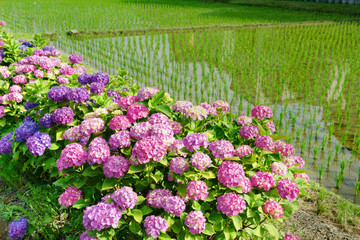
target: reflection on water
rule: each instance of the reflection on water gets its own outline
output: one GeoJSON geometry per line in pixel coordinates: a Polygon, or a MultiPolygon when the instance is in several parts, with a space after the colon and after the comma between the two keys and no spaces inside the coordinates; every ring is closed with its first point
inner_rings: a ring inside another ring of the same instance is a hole
{"type": "MultiPolygon", "coordinates": [[[[81,41],[71,41],[63,37],[53,44],[66,52],[81,53],[88,64],[99,70],[114,74],[118,68],[125,68],[140,86],[156,86],[167,91],[177,100],[185,99],[198,103],[204,101],[213,102],[219,99],[226,100],[231,104],[233,113],[237,114],[244,113],[248,114],[254,105],[265,104],[272,107],[279,133],[292,136],[291,142],[295,145],[296,153],[307,160],[307,169],[311,170],[310,177],[314,180],[318,180],[320,169],[324,169],[321,184],[360,204],[360,198],[353,197],[359,167],[359,157],[350,151],[356,141],[360,117],[358,81],[360,79],[359,60],[351,54],[353,50],[360,49],[358,42],[353,42],[347,52],[339,52],[339,48],[335,48],[337,42],[326,44],[315,41],[316,37],[328,39],[325,27],[317,26],[313,29],[304,27],[289,30],[281,29],[254,29],[237,31],[223,31],[208,33],[165,34],[121,37],[105,39],[92,39],[81,41]],[[340,163],[346,160],[347,164],[340,188],[336,190],[335,175],[340,173],[340,163]],[[275,44],[273,38],[285,41],[275,44]],[[291,55],[291,50],[296,53],[291,55]]],[[[333,25],[333,32],[337,34],[350,34],[341,32],[342,26],[333,25]]],[[[341,47],[350,44],[347,40],[341,47]]],[[[353,28],[360,33],[359,28],[353,28]]]]}

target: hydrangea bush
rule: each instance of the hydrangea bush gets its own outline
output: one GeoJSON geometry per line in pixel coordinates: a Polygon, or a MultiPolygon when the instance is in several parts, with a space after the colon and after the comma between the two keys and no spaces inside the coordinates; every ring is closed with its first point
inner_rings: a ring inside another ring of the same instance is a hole
{"type": "Polygon", "coordinates": [[[21,171],[42,169],[42,173],[50,173],[49,181],[56,180],[53,186],[65,189],[59,197],[59,204],[65,213],[63,231],[68,234],[68,239],[209,239],[237,239],[242,237],[254,239],[289,239],[291,235],[279,232],[273,223],[288,219],[299,206],[297,198],[306,195],[304,189],[308,187],[303,158],[294,155],[294,148],[286,142],[287,137],[277,135],[271,108],[264,106],[255,106],[249,117],[243,114],[238,117],[229,112],[231,106],[225,101],[219,100],[210,104],[206,102],[197,104],[186,101],[174,101],[169,94],[154,87],[139,88],[126,77],[126,72],[121,70],[117,76],[109,76],[104,73],[89,74],[81,64],[82,56],[72,54],[66,64],[54,47],[33,48],[31,55],[22,57],[10,67],[0,68],[1,96],[0,120],[3,128],[0,143],[0,152],[7,163],[19,162],[23,165],[21,171]],[[22,98],[13,94],[13,92],[21,94],[22,98]],[[16,122],[10,122],[15,116],[16,122]]]}

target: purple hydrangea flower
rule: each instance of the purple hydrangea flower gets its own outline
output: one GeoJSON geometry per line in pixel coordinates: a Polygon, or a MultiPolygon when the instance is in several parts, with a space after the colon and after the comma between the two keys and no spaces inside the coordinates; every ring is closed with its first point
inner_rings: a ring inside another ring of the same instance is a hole
{"type": "Polygon", "coordinates": [[[144,221],[144,225],[147,236],[152,237],[156,239],[160,234],[161,231],[165,233],[168,227],[167,222],[164,218],[163,218],[159,216],[150,215],[152,216],[147,216],[144,221]]]}
{"type": "Polygon", "coordinates": [[[43,155],[46,148],[50,148],[51,144],[51,138],[48,133],[36,132],[33,136],[29,137],[26,141],[26,145],[31,154],[37,156],[41,156],[43,155]]]}
{"type": "Polygon", "coordinates": [[[123,157],[121,156],[110,156],[104,164],[103,168],[105,176],[109,178],[113,177],[118,178],[123,177],[129,169],[129,161],[123,157]]]}
{"type": "Polygon", "coordinates": [[[183,140],[183,145],[184,143],[185,148],[192,152],[195,150],[193,149],[198,149],[202,146],[205,148],[207,148],[209,144],[208,137],[203,133],[193,133],[195,134],[190,134],[186,136],[183,140]]]}
{"type": "Polygon", "coordinates": [[[12,152],[12,148],[11,145],[13,141],[14,140],[10,140],[13,134],[13,132],[6,134],[5,136],[1,138],[0,143],[0,154],[4,155],[12,152]]]}
{"type": "Polygon", "coordinates": [[[221,140],[219,141],[215,141],[210,143],[209,145],[209,149],[214,157],[223,159],[226,158],[233,157],[234,151],[234,147],[230,141],[225,140],[221,140]]]}
{"type": "Polygon", "coordinates": [[[81,63],[83,59],[82,59],[81,55],[75,54],[73,54],[69,56],[69,59],[71,63],[76,64],[81,63]]]}
{"type": "Polygon", "coordinates": [[[52,114],[48,113],[47,113],[41,118],[40,118],[39,122],[42,127],[47,127],[49,128],[53,126],[54,122],[52,120],[52,114]]]}
{"type": "Polygon", "coordinates": [[[26,121],[24,120],[22,124],[15,130],[15,137],[16,141],[24,142],[27,139],[32,136],[35,132],[39,130],[39,128],[38,124],[32,121],[26,121]]]}
{"type": "Polygon", "coordinates": [[[97,72],[99,73],[94,73],[92,76],[91,83],[95,82],[103,84],[103,86],[106,86],[109,82],[109,77],[106,73],[102,72],[97,72]]]}
{"type": "Polygon", "coordinates": [[[23,218],[18,219],[20,220],[12,221],[9,225],[9,232],[8,236],[13,240],[18,240],[22,239],[23,235],[25,235],[27,231],[27,227],[28,223],[27,219],[23,218]]]}
{"type": "Polygon", "coordinates": [[[48,98],[53,101],[60,102],[68,101],[67,96],[71,89],[69,87],[61,85],[62,86],[56,86],[51,88],[48,93],[48,98]]]}
{"type": "Polygon", "coordinates": [[[105,228],[111,227],[115,228],[119,227],[118,226],[119,221],[122,216],[121,211],[115,204],[116,203],[107,203],[101,202],[96,205],[90,206],[88,206],[84,212],[83,220],[83,224],[86,229],[91,230],[95,230],[99,231],[105,228]]]}
{"type": "Polygon", "coordinates": [[[147,99],[152,98],[157,92],[161,92],[160,91],[158,88],[154,87],[144,87],[146,88],[141,88],[138,92],[137,97],[136,95],[136,100],[139,101],[143,101],[147,99]]]}
{"type": "Polygon", "coordinates": [[[92,75],[87,73],[79,75],[78,80],[78,81],[81,85],[85,85],[91,83],[92,79],[92,75]]]}
{"type": "Polygon", "coordinates": [[[64,107],[60,109],[55,109],[55,110],[52,115],[52,120],[55,124],[62,125],[70,124],[73,120],[74,113],[72,109],[68,107],[64,107]]]}
{"type": "Polygon", "coordinates": [[[92,84],[91,82],[90,89],[90,93],[100,95],[102,92],[103,94],[104,89],[104,85],[102,83],[94,82],[92,84]]]}
{"type": "Polygon", "coordinates": [[[38,103],[32,102],[26,102],[24,105],[25,109],[28,110],[34,108],[38,106],[38,103]]]}
{"type": "Polygon", "coordinates": [[[80,237],[80,240],[99,240],[99,238],[95,237],[90,237],[87,232],[88,231],[86,231],[82,233],[80,237]]]}
{"type": "Polygon", "coordinates": [[[122,211],[126,211],[126,209],[133,209],[136,204],[138,200],[138,195],[134,192],[132,188],[127,186],[124,186],[114,192],[111,196],[111,197],[117,205],[121,207],[122,211]]]}
{"type": "Polygon", "coordinates": [[[79,88],[75,88],[70,91],[67,95],[67,99],[71,101],[80,102],[85,102],[90,100],[90,96],[88,91],[85,87],[81,87],[79,88]]]}
{"type": "Polygon", "coordinates": [[[191,211],[185,219],[184,224],[188,227],[190,232],[194,235],[196,234],[200,234],[205,228],[206,219],[202,212],[200,211],[191,211]]]}

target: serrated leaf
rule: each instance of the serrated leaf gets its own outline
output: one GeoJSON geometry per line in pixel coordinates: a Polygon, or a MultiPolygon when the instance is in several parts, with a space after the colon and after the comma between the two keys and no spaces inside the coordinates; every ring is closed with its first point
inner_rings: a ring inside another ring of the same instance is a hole
{"type": "Polygon", "coordinates": [[[137,233],[140,231],[141,227],[137,222],[133,221],[131,221],[129,225],[129,227],[130,231],[136,234],[137,233]]]}
{"type": "Polygon", "coordinates": [[[88,199],[80,199],[74,203],[72,207],[77,209],[81,209],[87,206],[91,205],[91,201],[88,199]]]}
{"type": "Polygon", "coordinates": [[[274,235],[274,239],[279,239],[280,235],[279,237],[279,233],[276,227],[275,227],[270,223],[266,224],[265,223],[265,228],[273,237],[274,235]]]}
{"type": "Polygon", "coordinates": [[[118,180],[119,179],[113,178],[106,178],[103,183],[101,189],[101,191],[108,190],[114,188],[118,180]]]}
{"type": "Polygon", "coordinates": [[[131,213],[133,216],[136,222],[141,223],[142,219],[143,219],[143,215],[141,210],[137,209],[133,209],[132,208],[131,213]]]}
{"type": "Polygon", "coordinates": [[[150,207],[146,205],[145,205],[139,209],[141,210],[143,216],[149,214],[153,212],[153,209],[150,207]]]}
{"type": "Polygon", "coordinates": [[[51,150],[55,150],[59,149],[60,145],[61,144],[55,143],[51,143],[51,145],[49,149],[51,150]]]}
{"type": "Polygon", "coordinates": [[[143,165],[131,165],[129,169],[128,174],[131,174],[143,171],[145,168],[145,166],[143,165]]]}
{"type": "Polygon", "coordinates": [[[201,232],[206,235],[211,236],[214,234],[215,234],[215,232],[213,224],[209,223],[206,223],[205,225],[205,229],[201,232]]]}
{"type": "Polygon", "coordinates": [[[242,224],[242,220],[240,216],[238,215],[233,215],[235,216],[231,216],[231,218],[233,222],[233,224],[235,228],[237,231],[241,229],[243,225],[242,224]]]}

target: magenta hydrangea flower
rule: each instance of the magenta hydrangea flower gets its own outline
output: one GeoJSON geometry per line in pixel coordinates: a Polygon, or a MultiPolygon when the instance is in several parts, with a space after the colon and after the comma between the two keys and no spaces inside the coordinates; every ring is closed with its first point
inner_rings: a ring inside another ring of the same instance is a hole
{"type": "Polygon", "coordinates": [[[231,192],[223,195],[217,198],[217,210],[220,211],[227,216],[232,216],[237,215],[243,211],[244,210],[246,210],[246,203],[244,199],[239,195],[233,192],[231,192]]]}
{"type": "Polygon", "coordinates": [[[161,92],[160,91],[158,88],[154,87],[144,87],[146,88],[141,88],[138,92],[136,98],[137,101],[143,101],[147,99],[152,98],[157,92],[161,92]]]}
{"type": "Polygon", "coordinates": [[[149,136],[150,136],[152,125],[148,122],[138,122],[140,123],[135,123],[130,129],[130,136],[135,139],[138,140],[145,138],[149,136]]]}
{"type": "Polygon", "coordinates": [[[4,106],[0,106],[0,118],[1,118],[5,116],[6,116],[5,109],[5,107],[4,106]]]}
{"type": "Polygon", "coordinates": [[[150,215],[152,216],[147,216],[144,221],[144,225],[147,236],[152,237],[156,239],[160,234],[162,232],[166,232],[166,231],[168,227],[166,219],[163,218],[159,216],[150,215]]]}
{"type": "Polygon", "coordinates": [[[239,146],[238,146],[234,152],[234,155],[236,155],[240,158],[245,156],[252,155],[253,153],[253,149],[248,145],[241,145],[239,146]]]}
{"type": "Polygon", "coordinates": [[[230,109],[230,104],[228,102],[221,100],[217,100],[216,102],[211,105],[216,108],[218,110],[222,111],[224,115],[227,111],[231,110],[230,109]]]}
{"type": "Polygon", "coordinates": [[[179,134],[182,130],[183,129],[181,123],[180,123],[176,121],[171,121],[171,122],[170,124],[173,130],[174,134],[175,135],[179,134]]]}
{"type": "Polygon", "coordinates": [[[306,182],[307,183],[309,183],[310,180],[308,175],[305,173],[295,173],[294,176],[295,179],[298,178],[304,179],[306,182]]]}
{"type": "Polygon", "coordinates": [[[184,224],[188,227],[190,232],[194,235],[196,234],[200,234],[205,228],[206,219],[202,212],[200,211],[191,211],[185,219],[184,224]]]}
{"type": "Polygon", "coordinates": [[[65,169],[74,166],[80,166],[84,164],[86,162],[88,155],[87,151],[80,144],[76,143],[71,143],[73,144],[69,144],[62,150],[60,158],[57,161],[57,167],[60,173],[62,169],[65,169]]]}
{"type": "Polygon", "coordinates": [[[276,129],[275,125],[273,121],[268,121],[266,124],[266,125],[271,132],[273,133],[277,130],[276,129]]]}
{"type": "Polygon", "coordinates": [[[271,169],[274,174],[281,176],[283,176],[287,174],[287,166],[284,164],[280,162],[273,162],[271,165],[271,169]]]}
{"type": "Polygon", "coordinates": [[[279,153],[280,153],[284,156],[290,156],[295,154],[294,149],[292,145],[283,141],[276,141],[275,143],[274,152],[279,153]]]}
{"type": "Polygon", "coordinates": [[[199,170],[202,171],[209,167],[212,162],[211,158],[206,154],[201,152],[197,152],[191,156],[191,162],[192,166],[193,166],[199,170]]]}
{"type": "Polygon", "coordinates": [[[22,87],[18,85],[14,85],[10,87],[9,90],[10,93],[15,93],[16,92],[20,93],[22,91],[22,87]]]}
{"type": "Polygon", "coordinates": [[[187,190],[186,192],[188,197],[193,200],[200,200],[200,199],[204,201],[207,198],[208,194],[208,188],[205,182],[203,181],[199,181],[193,180],[189,182],[187,186],[187,190]]]}
{"type": "Polygon", "coordinates": [[[23,95],[22,94],[17,92],[14,92],[9,94],[9,99],[12,100],[16,101],[18,103],[22,102],[23,98],[23,95]]]}
{"type": "Polygon", "coordinates": [[[267,118],[271,118],[273,117],[273,113],[270,107],[264,105],[260,105],[255,107],[251,110],[251,116],[260,119],[267,118]]]}
{"type": "Polygon", "coordinates": [[[296,183],[291,180],[287,179],[283,179],[279,181],[277,185],[277,189],[280,196],[280,197],[285,198],[289,201],[292,202],[299,194],[299,189],[296,184],[296,183]]]}
{"type": "Polygon", "coordinates": [[[54,62],[49,58],[45,57],[46,58],[42,58],[39,63],[40,67],[46,70],[50,70],[56,66],[56,63],[54,62]]]}
{"type": "Polygon", "coordinates": [[[274,149],[275,145],[275,144],[272,138],[268,136],[264,135],[263,136],[259,136],[255,139],[255,143],[257,147],[257,148],[261,149],[261,148],[267,151],[274,149]]]}
{"type": "Polygon", "coordinates": [[[207,103],[208,102],[205,102],[201,103],[198,105],[206,109],[207,110],[209,115],[217,115],[217,109],[213,106],[207,103]]]}
{"type": "Polygon", "coordinates": [[[16,84],[23,84],[27,83],[27,79],[25,75],[17,75],[13,77],[13,82],[16,84]]]}
{"type": "Polygon", "coordinates": [[[122,216],[121,211],[113,202],[111,203],[107,203],[101,202],[96,205],[86,207],[86,210],[84,211],[83,222],[84,227],[88,230],[95,230],[99,231],[105,228],[111,227],[115,228],[119,227],[118,226],[119,221],[122,216]]]}
{"type": "Polygon", "coordinates": [[[146,198],[147,205],[149,205],[155,208],[160,209],[164,206],[165,203],[164,202],[166,198],[172,196],[170,190],[166,189],[153,189],[155,190],[150,190],[146,198]]]}
{"type": "Polygon", "coordinates": [[[266,201],[263,207],[263,211],[266,213],[267,213],[275,219],[280,218],[283,216],[284,212],[283,208],[282,208],[281,204],[274,200],[270,199],[271,200],[266,201]]]}
{"type": "Polygon", "coordinates": [[[110,178],[112,177],[119,178],[124,176],[129,169],[129,161],[122,156],[110,156],[104,164],[103,166],[103,170],[106,177],[110,178]]]}
{"type": "Polygon", "coordinates": [[[300,165],[296,167],[299,169],[304,169],[305,165],[305,162],[303,158],[299,156],[291,156],[288,158],[292,158],[294,160],[294,164],[300,165]]]}
{"type": "Polygon", "coordinates": [[[283,240],[300,240],[300,237],[291,233],[289,233],[285,235],[282,239],[283,240]]]}
{"type": "Polygon", "coordinates": [[[170,197],[165,197],[163,209],[170,214],[175,215],[179,217],[185,210],[186,206],[183,200],[178,196],[168,196],[170,197]]]}
{"type": "Polygon", "coordinates": [[[6,26],[6,22],[4,21],[0,21],[0,25],[5,26],[6,26]]]}
{"type": "Polygon", "coordinates": [[[73,120],[74,113],[72,109],[68,107],[64,107],[60,109],[55,109],[55,110],[52,115],[52,120],[55,124],[62,125],[70,124],[73,120]]]}
{"type": "Polygon", "coordinates": [[[119,132],[114,133],[116,134],[111,135],[109,141],[109,145],[113,148],[123,148],[127,147],[131,145],[130,135],[129,131],[123,130],[119,132]]]}
{"type": "Polygon", "coordinates": [[[174,103],[172,107],[171,105],[171,110],[172,110],[176,112],[180,112],[185,114],[188,109],[192,107],[193,107],[193,106],[192,102],[186,101],[178,101],[174,103]]]}
{"type": "Polygon", "coordinates": [[[99,238],[95,237],[90,237],[87,232],[88,231],[86,231],[82,233],[80,237],[80,240],[99,240],[99,238]]]}
{"type": "Polygon", "coordinates": [[[227,187],[237,187],[244,181],[245,175],[242,165],[238,163],[229,161],[225,161],[220,164],[220,165],[217,172],[217,177],[220,183],[227,187]]]}
{"type": "Polygon", "coordinates": [[[1,68],[0,66],[0,75],[3,77],[1,78],[7,79],[11,74],[11,73],[6,66],[2,66],[1,68]]]}
{"type": "Polygon", "coordinates": [[[234,153],[234,147],[230,141],[225,140],[221,139],[223,140],[211,142],[209,145],[209,149],[214,157],[223,159],[226,158],[233,157],[234,153]]]}
{"type": "Polygon", "coordinates": [[[193,133],[195,134],[190,134],[186,136],[183,140],[183,145],[184,143],[185,148],[192,152],[195,150],[193,149],[198,149],[202,146],[205,148],[207,148],[209,144],[208,137],[203,133],[193,133]]]}
{"type": "Polygon", "coordinates": [[[133,105],[136,101],[136,96],[128,96],[124,97],[121,97],[119,101],[118,102],[119,107],[120,107],[125,110],[128,109],[129,106],[133,105]]]}
{"type": "Polygon", "coordinates": [[[109,124],[109,128],[113,130],[125,130],[131,126],[131,123],[127,116],[121,115],[117,116],[114,116],[111,120],[109,124]]]}
{"type": "Polygon", "coordinates": [[[127,186],[124,186],[112,193],[111,197],[117,205],[121,207],[122,211],[126,211],[126,209],[133,209],[136,204],[138,200],[138,195],[134,192],[132,188],[127,186]]]}
{"type": "Polygon", "coordinates": [[[237,124],[240,125],[251,125],[252,121],[252,118],[244,114],[241,114],[237,119],[237,124]]]}
{"type": "Polygon", "coordinates": [[[268,191],[276,184],[276,182],[272,174],[268,172],[256,172],[251,178],[251,184],[252,186],[256,186],[261,189],[268,191]]]}
{"type": "Polygon", "coordinates": [[[155,136],[162,140],[165,145],[168,146],[173,143],[175,139],[173,136],[174,134],[171,125],[167,124],[163,124],[162,123],[158,124],[153,124],[151,129],[150,134],[153,136],[155,136]]]}
{"type": "Polygon", "coordinates": [[[152,136],[145,138],[136,142],[132,150],[132,154],[139,162],[141,164],[149,162],[150,160],[157,161],[161,160],[166,154],[166,147],[162,140],[156,137],[152,136]]]}
{"type": "Polygon", "coordinates": [[[83,59],[82,59],[81,55],[75,54],[73,54],[69,56],[69,59],[71,63],[76,64],[81,63],[83,59]]]}
{"type": "Polygon", "coordinates": [[[100,163],[105,163],[110,156],[110,149],[106,141],[101,136],[94,138],[89,145],[88,151],[89,149],[88,157],[88,161],[90,165],[94,164],[95,163],[102,164],[100,163]]]}
{"type": "Polygon", "coordinates": [[[156,124],[165,124],[170,125],[170,121],[168,117],[165,114],[161,113],[156,113],[152,114],[148,119],[148,122],[153,125],[156,124]]]}
{"type": "Polygon", "coordinates": [[[181,174],[189,168],[189,166],[188,162],[185,158],[179,157],[174,157],[170,162],[169,171],[177,174],[181,174]]]}
{"type": "Polygon", "coordinates": [[[248,140],[256,138],[260,133],[260,132],[257,126],[249,125],[245,125],[240,129],[239,134],[242,138],[243,137],[248,140]]]}
{"type": "Polygon", "coordinates": [[[35,72],[34,70],[33,76],[36,78],[44,78],[44,72],[40,70],[36,70],[35,72]]]}
{"type": "Polygon", "coordinates": [[[239,182],[239,186],[241,189],[243,194],[244,193],[248,193],[252,191],[252,189],[251,180],[247,177],[245,176],[241,179],[243,180],[239,182]]]}
{"type": "Polygon", "coordinates": [[[75,187],[70,187],[66,189],[64,193],[61,194],[58,200],[58,201],[60,205],[65,207],[66,209],[68,206],[72,206],[78,200],[83,198],[81,190],[74,186],[75,187]]]}
{"type": "Polygon", "coordinates": [[[63,138],[69,140],[70,142],[74,142],[81,139],[82,135],[80,132],[80,126],[77,126],[73,127],[65,131],[63,135],[63,138]]]}
{"type": "Polygon", "coordinates": [[[63,75],[67,75],[72,76],[70,75],[74,74],[74,68],[73,68],[70,66],[62,66],[60,70],[59,70],[62,76],[63,75]]]}
{"type": "Polygon", "coordinates": [[[130,106],[129,107],[127,112],[127,116],[130,121],[130,122],[134,122],[138,119],[146,117],[149,113],[148,109],[142,104],[134,104],[130,106]]]}
{"type": "Polygon", "coordinates": [[[81,123],[79,131],[80,131],[80,133],[86,136],[90,136],[92,133],[95,134],[101,132],[105,127],[105,122],[100,118],[91,118],[85,120],[81,123]]]}
{"type": "Polygon", "coordinates": [[[187,118],[191,118],[193,121],[206,119],[207,118],[209,113],[208,110],[200,106],[192,106],[192,107],[187,109],[185,113],[185,117],[187,118]]]}

